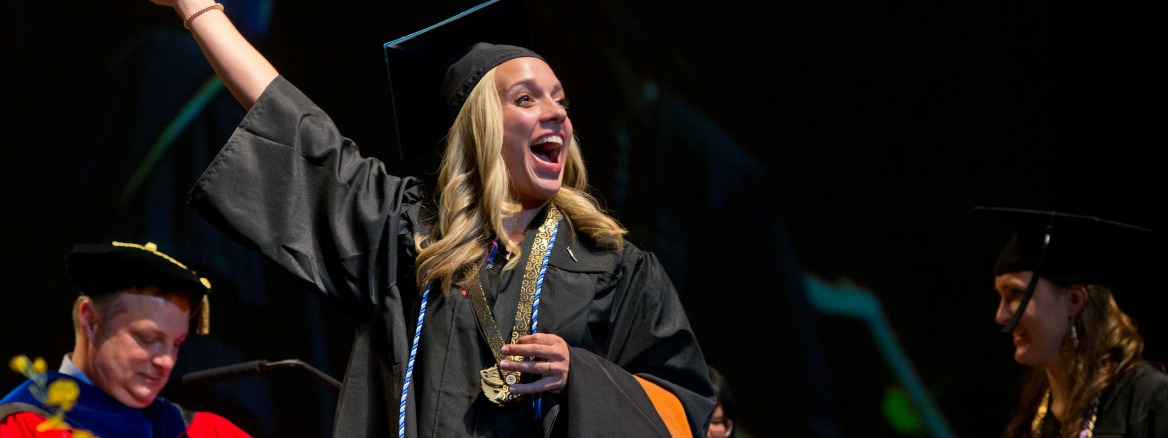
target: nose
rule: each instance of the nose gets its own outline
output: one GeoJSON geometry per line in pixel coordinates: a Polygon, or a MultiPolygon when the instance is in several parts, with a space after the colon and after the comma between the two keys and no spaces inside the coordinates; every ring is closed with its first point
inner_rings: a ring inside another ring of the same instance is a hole
{"type": "Polygon", "coordinates": [[[163,372],[163,375],[168,375],[175,365],[177,358],[177,351],[172,351],[156,355],[152,361],[153,365],[160,371],[163,372]]]}
{"type": "Polygon", "coordinates": [[[1008,301],[1004,299],[1000,299],[998,308],[996,314],[996,322],[1000,325],[1004,325],[1009,322],[1009,321],[1013,315],[1011,305],[1008,301]]]}
{"type": "Polygon", "coordinates": [[[567,117],[567,111],[565,107],[553,99],[545,99],[541,120],[541,122],[558,122],[562,123],[567,117]]]}

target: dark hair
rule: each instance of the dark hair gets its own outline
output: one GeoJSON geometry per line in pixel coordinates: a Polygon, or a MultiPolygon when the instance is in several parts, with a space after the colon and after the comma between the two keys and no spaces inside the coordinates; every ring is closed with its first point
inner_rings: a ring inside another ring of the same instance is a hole
{"type": "MultiPolygon", "coordinates": [[[[736,423],[736,402],[731,390],[728,382],[721,373],[711,366],[708,366],[708,371],[711,383],[714,389],[717,404],[721,405],[722,409],[723,418],[729,420],[734,423],[736,423]]],[[[729,436],[734,438],[736,429],[738,429],[737,424],[735,424],[729,436]]]]}

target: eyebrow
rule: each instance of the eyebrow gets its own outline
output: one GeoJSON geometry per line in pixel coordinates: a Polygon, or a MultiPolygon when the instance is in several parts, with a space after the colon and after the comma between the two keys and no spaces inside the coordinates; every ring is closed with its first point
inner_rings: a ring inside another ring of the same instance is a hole
{"type": "Polygon", "coordinates": [[[146,335],[159,338],[177,340],[185,338],[189,333],[184,333],[174,337],[169,336],[167,332],[157,327],[141,327],[131,326],[130,329],[137,334],[142,335],[146,335]]]}
{"type": "Polygon", "coordinates": [[[1012,292],[1017,291],[1025,291],[1026,287],[1026,284],[1021,284],[1014,282],[1010,282],[1005,284],[1000,287],[995,287],[995,290],[1002,291],[1008,291],[1012,292]]]}
{"type": "Polygon", "coordinates": [[[143,328],[133,328],[132,331],[134,334],[140,337],[147,338],[152,340],[166,337],[165,333],[159,330],[143,328]]]}
{"type": "MultiPolygon", "coordinates": [[[[539,89],[535,85],[535,81],[529,78],[518,81],[506,89],[508,94],[518,88],[539,89]]],[[[561,83],[556,83],[552,88],[551,93],[552,95],[563,92],[563,88],[561,83]]]]}

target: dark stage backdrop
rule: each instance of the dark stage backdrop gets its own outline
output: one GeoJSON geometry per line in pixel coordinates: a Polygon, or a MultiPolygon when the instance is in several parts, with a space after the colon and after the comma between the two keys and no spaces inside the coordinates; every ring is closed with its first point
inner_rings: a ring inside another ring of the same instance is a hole
{"type": "MultiPolygon", "coordinates": [[[[741,428],[757,436],[921,436],[923,432],[889,406],[898,384],[864,322],[814,311],[801,287],[804,276],[857,285],[878,297],[897,340],[957,436],[996,435],[1010,412],[1019,375],[1008,336],[997,333],[991,268],[1010,226],[969,214],[974,205],[1053,209],[1103,216],[1163,230],[1161,166],[1153,151],[1165,89],[1149,12],[1054,1],[945,3],[915,1],[727,2],[705,5],[645,0],[529,2],[534,48],[548,58],[572,98],[572,116],[598,194],[632,233],[632,241],[659,254],[681,295],[710,364],[724,371],[738,397],[741,428]]],[[[39,354],[54,364],[73,343],[67,315],[73,296],[62,262],[72,243],[94,240],[152,241],[212,279],[213,334],[188,344],[166,395],[188,406],[219,412],[260,436],[324,436],[331,427],[335,393],[305,375],[281,373],[209,387],[187,388],[178,381],[182,372],[256,359],[300,358],[340,379],[353,331],[344,315],[212,229],[184,208],[185,193],[243,113],[225,93],[213,90],[135,190],[125,189],[167,125],[205,84],[210,71],[173,12],[146,2],[12,1],[3,6],[0,42],[4,144],[0,278],[6,282],[0,309],[0,358],[39,354]]],[[[429,176],[431,162],[396,163],[382,44],[476,4],[472,2],[320,2],[284,0],[228,5],[227,14],[248,24],[253,40],[283,73],[323,107],[366,154],[384,159],[395,172],[429,176]]],[[[1141,320],[1152,357],[1164,361],[1168,336],[1143,299],[1158,293],[1162,252],[1148,249],[1136,292],[1120,302],[1141,320]]],[[[0,373],[3,390],[18,384],[17,374],[0,373]]]]}

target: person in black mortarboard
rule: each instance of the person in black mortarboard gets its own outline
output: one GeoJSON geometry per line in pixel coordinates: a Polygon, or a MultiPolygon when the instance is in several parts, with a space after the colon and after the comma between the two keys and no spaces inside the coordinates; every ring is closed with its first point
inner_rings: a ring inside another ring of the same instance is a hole
{"type": "Polygon", "coordinates": [[[1133,319],[1117,305],[1149,291],[1121,290],[1127,278],[1136,274],[1131,268],[1156,236],[1149,230],[1092,217],[1052,212],[997,208],[978,208],[979,212],[1010,218],[1018,223],[1016,232],[1001,253],[995,269],[995,287],[1001,298],[995,319],[1013,339],[1016,361],[1028,367],[1017,409],[1003,435],[1007,437],[1086,437],[1093,436],[1140,437],[1168,437],[1168,377],[1161,366],[1143,360],[1144,341],[1133,319]]]}
{"type": "Polygon", "coordinates": [[[340,134],[330,118],[281,76],[233,27],[223,9],[204,0],[153,0],[175,8],[226,85],[249,112],[231,139],[193,188],[191,204],[204,217],[245,244],[255,248],[348,309],[359,325],[337,410],[335,436],[701,436],[715,404],[702,355],[672,285],[655,257],[624,241],[625,230],[589,196],[583,161],[568,115],[566,91],[544,59],[514,40],[524,35],[495,32],[524,25],[520,4],[492,1],[386,46],[402,157],[430,150],[445,137],[438,182],[429,192],[415,179],[387,175],[381,162],[360,156],[354,143],[340,134]]]}
{"type": "Polygon", "coordinates": [[[74,350],[65,356],[58,372],[43,372],[44,382],[30,379],[0,400],[0,436],[70,436],[68,431],[77,430],[105,437],[188,436],[247,437],[246,433],[225,419],[211,413],[187,411],[159,396],[174,367],[180,346],[187,337],[192,318],[199,335],[209,331],[208,281],[173,258],[158,251],[154,244],[112,243],[76,245],[66,257],[69,275],[80,293],[73,306],[73,321],[76,337],[74,350]],[[56,403],[37,395],[60,381],[73,382],[79,390],[74,406],[65,413],[63,429],[40,433],[41,424],[51,417],[56,403]]]}

